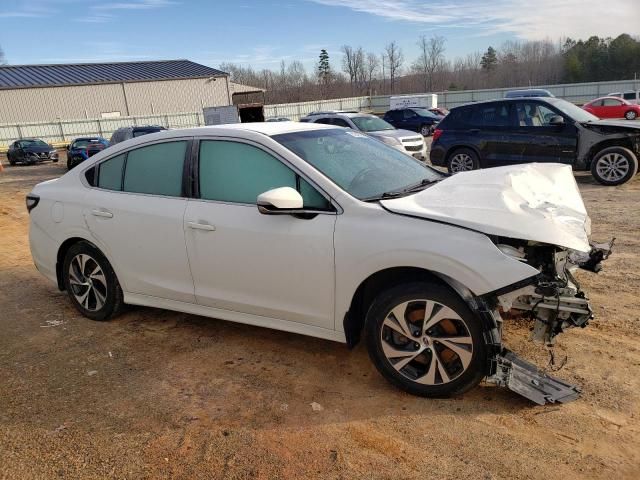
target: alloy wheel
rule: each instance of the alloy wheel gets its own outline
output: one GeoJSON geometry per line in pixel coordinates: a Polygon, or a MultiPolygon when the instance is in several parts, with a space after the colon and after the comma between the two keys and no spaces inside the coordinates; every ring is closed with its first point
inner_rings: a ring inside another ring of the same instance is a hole
{"type": "Polygon", "coordinates": [[[451,158],[450,163],[450,172],[454,173],[473,170],[474,166],[473,160],[469,154],[463,153],[457,153],[451,158]]]}
{"type": "Polygon", "coordinates": [[[628,111],[625,115],[625,118],[629,120],[634,120],[637,116],[636,112],[632,111],[628,111]]]}
{"type": "Polygon", "coordinates": [[[423,126],[421,129],[421,134],[426,137],[427,136],[430,134],[430,127],[426,126],[423,126]]]}
{"type": "Polygon", "coordinates": [[[92,312],[100,310],[104,305],[106,301],[107,291],[107,282],[103,270],[95,259],[89,255],[85,254],[78,254],[70,262],[68,276],[73,295],[78,303],[85,309],[92,312]]]}
{"type": "Polygon", "coordinates": [[[433,300],[418,299],[400,303],[388,313],[384,320],[380,331],[382,350],[389,364],[402,375],[410,380],[423,385],[441,385],[453,381],[467,370],[473,357],[473,342],[471,334],[464,320],[453,309],[433,300]]]}
{"type": "Polygon", "coordinates": [[[629,173],[630,163],[628,159],[623,155],[619,153],[609,153],[604,155],[597,160],[596,169],[599,176],[610,182],[616,182],[621,180],[629,173]]]}

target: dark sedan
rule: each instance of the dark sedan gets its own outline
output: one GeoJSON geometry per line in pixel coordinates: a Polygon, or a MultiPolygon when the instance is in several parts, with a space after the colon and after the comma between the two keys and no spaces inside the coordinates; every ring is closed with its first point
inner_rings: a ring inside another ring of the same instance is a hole
{"type": "Polygon", "coordinates": [[[385,113],[384,120],[394,126],[395,128],[409,130],[421,133],[424,136],[430,136],[444,116],[434,114],[425,108],[410,107],[391,110],[385,113]]]}
{"type": "Polygon", "coordinates": [[[21,139],[13,142],[9,147],[7,153],[7,157],[10,165],[16,165],[17,163],[28,164],[33,164],[46,161],[58,162],[58,154],[54,147],[40,139],[21,139]]]}

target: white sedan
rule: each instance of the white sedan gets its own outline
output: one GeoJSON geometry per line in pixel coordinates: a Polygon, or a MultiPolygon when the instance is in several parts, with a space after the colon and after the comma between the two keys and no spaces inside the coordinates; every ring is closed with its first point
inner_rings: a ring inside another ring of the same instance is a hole
{"type": "Polygon", "coordinates": [[[501,347],[501,311],[524,312],[532,321],[536,338],[549,344],[565,328],[585,325],[592,315],[588,302],[570,273],[580,266],[595,270],[609,250],[589,245],[589,221],[569,166],[528,164],[447,176],[359,132],[323,125],[286,122],[269,122],[166,131],[126,141],[102,151],[62,177],[37,185],[26,198],[30,216],[30,245],[36,268],[68,294],[75,307],[89,319],[106,320],[116,316],[125,304],[151,306],[303,334],[355,345],[364,333],[371,360],[386,379],[408,392],[425,396],[452,395],[469,389],[486,377],[540,402],[575,399],[575,388],[558,395],[554,379],[542,375],[501,347]],[[543,387],[525,394],[522,388],[522,371],[543,387]]]}

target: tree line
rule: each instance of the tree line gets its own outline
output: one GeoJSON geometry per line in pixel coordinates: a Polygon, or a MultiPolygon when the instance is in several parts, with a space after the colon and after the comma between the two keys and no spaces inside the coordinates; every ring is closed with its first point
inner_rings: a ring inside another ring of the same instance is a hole
{"type": "Polygon", "coordinates": [[[486,51],[479,51],[453,59],[446,58],[446,39],[441,36],[420,36],[417,41],[418,56],[410,61],[396,41],[389,42],[381,52],[369,52],[360,46],[342,45],[338,59],[331,58],[325,48],[321,50],[314,71],[308,71],[299,59],[288,63],[282,60],[278,69],[257,69],[232,63],[221,63],[220,69],[230,73],[232,81],[266,89],[265,100],[268,104],[306,101],[364,95],[381,95],[397,93],[416,93],[489,88],[513,87],[640,78],[640,39],[623,33],[614,39],[594,36],[585,41],[572,39],[527,41],[513,40],[505,42],[497,47],[489,46],[486,51]]]}

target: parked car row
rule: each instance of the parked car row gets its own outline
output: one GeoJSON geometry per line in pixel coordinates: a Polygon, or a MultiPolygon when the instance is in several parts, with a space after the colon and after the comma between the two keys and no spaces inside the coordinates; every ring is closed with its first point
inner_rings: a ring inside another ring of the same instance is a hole
{"type": "MultiPolygon", "coordinates": [[[[159,132],[167,128],[155,125],[146,126],[131,126],[123,127],[115,131],[109,141],[100,136],[75,138],[67,147],[67,168],[70,170],[97,153],[108,147],[129,139],[138,137],[142,135],[159,132]]],[[[9,146],[7,152],[7,158],[11,166],[19,163],[29,165],[46,161],[58,162],[59,154],[52,145],[40,139],[34,138],[27,138],[12,142],[9,146]]]]}

